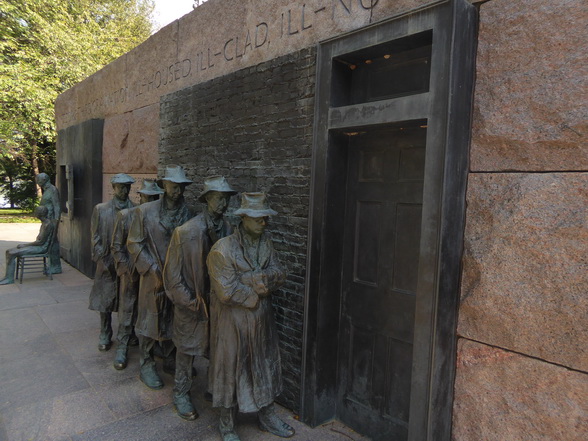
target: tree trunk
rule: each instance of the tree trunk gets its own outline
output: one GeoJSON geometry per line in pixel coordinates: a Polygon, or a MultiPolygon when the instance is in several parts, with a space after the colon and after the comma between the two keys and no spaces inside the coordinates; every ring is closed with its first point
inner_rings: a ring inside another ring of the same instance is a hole
{"type": "Polygon", "coordinates": [[[8,175],[9,185],[8,197],[10,204],[10,208],[13,209],[15,208],[14,193],[14,186],[13,177],[10,175],[8,175]]]}

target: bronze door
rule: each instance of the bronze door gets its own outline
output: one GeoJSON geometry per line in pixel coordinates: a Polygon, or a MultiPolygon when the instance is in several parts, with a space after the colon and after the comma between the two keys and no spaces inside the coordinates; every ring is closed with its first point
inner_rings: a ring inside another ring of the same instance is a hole
{"type": "Polygon", "coordinates": [[[426,135],[426,126],[418,123],[411,126],[400,125],[354,133],[349,137],[348,163],[342,264],[341,301],[338,365],[338,414],[345,423],[376,440],[404,440],[408,439],[416,289],[418,273],[426,135]]]}

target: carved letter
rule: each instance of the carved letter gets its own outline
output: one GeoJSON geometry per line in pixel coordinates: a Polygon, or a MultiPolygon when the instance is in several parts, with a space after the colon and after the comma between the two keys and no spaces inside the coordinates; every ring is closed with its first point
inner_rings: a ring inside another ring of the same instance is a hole
{"type": "Polygon", "coordinates": [[[176,81],[180,79],[180,75],[181,65],[179,61],[175,63],[174,64],[175,68],[174,69],[174,78],[176,81]]]}
{"type": "Polygon", "coordinates": [[[250,33],[248,30],[247,33],[244,48],[243,54],[245,54],[247,50],[247,47],[252,48],[251,37],[250,38],[250,33]]]}
{"type": "Polygon", "coordinates": [[[239,54],[238,47],[239,43],[239,39],[237,36],[235,40],[236,40],[235,48],[236,56],[237,58],[241,58],[243,55],[243,53],[239,54]]]}
{"type": "Polygon", "coordinates": [[[333,8],[333,16],[335,15],[335,11],[337,6],[337,2],[341,4],[349,16],[351,14],[352,0],[349,0],[349,5],[346,5],[345,1],[343,0],[332,0],[334,1],[333,8]]]}
{"type": "Polygon", "coordinates": [[[209,47],[207,51],[208,68],[210,68],[214,66],[214,63],[211,63],[211,51],[209,47]]]}
{"type": "Polygon", "coordinates": [[[224,57],[226,61],[230,61],[234,59],[234,57],[230,57],[230,59],[227,55],[227,47],[229,44],[230,43],[234,41],[233,39],[230,39],[225,43],[223,51],[224,57]]]}
{"type": "Polygon", "coordinates": [[[256,48],[260,47],[266,43],[268,36],[269,32],[267,23],[264,22],[260,23],[256,26],[255,39],[255,46],[256,48]],[[259,33],[260,27],[264,32],[263,39],[260,43],[259,37],[260,31],[259,33]]]}
{"type": "Polygon", "coordinates": [[[202,52],[201,51],[198,55],[198,56],[200,63],[200,70],[203,71],[207,69],[204,62],[204,53],[202,52]]]}
{"type": "Polygon", "coordinates": [[[297,34],[300,31],[298,30],[292,31],[291,28],[291,10],[288,10],[288,34],[291,35],[297,34]]]}
{"type": "Polygon", "coordinates": [[[157,83],[155,87],[158,88],[161,86],[162,81],[161,76],[161,72],[159,71],[158,70],[155,74],[155,80],[157,83]],[[159,80],[158,78],[159,75],[159,80]]]}
{"type": "Polygon", "coordinates": [[[191,60],[189,59],[184,59],[182,62],[183,66],[182,73],[182,75],[184,78],[190,75],[191,71],[191,60]]]}
{"type": "Polygon", "coordinates": [[[303,31],[312,27],[312,24],[305,26],[305,9],[306,5],[304,4],[303,3],[302,10],[301,21],[302,31],[303,31]]]}

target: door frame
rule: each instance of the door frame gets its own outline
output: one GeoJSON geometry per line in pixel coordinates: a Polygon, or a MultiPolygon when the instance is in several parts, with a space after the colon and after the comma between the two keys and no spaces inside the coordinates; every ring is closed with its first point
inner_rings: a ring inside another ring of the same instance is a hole
{"type": "Polygon", "coordinates": [[[313,427],[337,416],[337,364],[341,277],[341,263],[347,158],[345,149],[336,148],[341,130],[411,120],[428,120],[419,269],[417,289],[409,430],[409,441],[450,440],[456,351],[456,328],[465,210],[465,202],[471,122],[477,24],[477,9],[465,0],[445,0],[322,43],[318,47],[312,170],[305,303],[301,402],[301,419],[313,427]],[[333,58],[414,34],[432,30],[433,36],[429,92],[421,94],[347,106],[333,107],[333,58]]]}

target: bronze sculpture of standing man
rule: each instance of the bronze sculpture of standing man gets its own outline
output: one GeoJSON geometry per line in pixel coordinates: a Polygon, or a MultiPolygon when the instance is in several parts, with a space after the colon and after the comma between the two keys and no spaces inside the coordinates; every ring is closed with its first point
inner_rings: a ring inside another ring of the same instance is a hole
{"type": "Polygon", "coordinates": [[[211,341],[210,375],[213,406],[221,408],[219,428],[224,441],[238,441],[239,437],[235,431],[235,414],[237,409],[242,412],[258,412],[260,429],[281,437],[292,437],[295,430],[277,416],[274,406],[274,400],[282,391],[282,382],[277,330],[270,295],[285,281],[285,272],[280,264],[268,235],[264,232],[270,215],[278,214],[269,207],[264,193],[242,193],[241,207],[234,213],[241,216],[242,221],[235,233],[217,242],[210,251],[207,262],[211,284],[211,309],[216,311],[211,314],[211,328],[217,330],[211,341]]]}
{"type": "Polygon", "coordinates": [[[111,182],[114,192],[112,200],[104,203],[97,204],[94,208],[91,220],[92,260],[97,263],[94,281],[90,295],[89,309],[99,311],[101,326],[98,348],[101,352],[109,350],[112,344],[112,312],[118,311],[118,287],[119,283],[111,250],[112,236],[117,213],[121,210],[135,207],[128,197],[131,185],[135,180],[130,176],[124,173],[119,173],[112,177],[111,182]]]}
{"type": "Polygon", "coordinates": [[[135,330],[139,338],[140,356],[140,379],[148,387],[154,389],[162,389],[163,383],[156,368],[153,352],[155,343],[159,342],[164,360],[164,370],[172,371],[175,364],[172,339],[173,306],[165,293],[162,276],[168,247],[174,229],[193,217],[193,212],[186,204],[183,195],[186,186],[193,182],[186,177],[184,170],[179,166],[167,166],[163,180],[164,195],[161,199],[141,205],[137,208],[130,227],[127,245],[134,266],[140,274],[140,283],[138,303],[138,314],[135,330]]]}
{"type": "Polygon", "coordinates": [[[189,420],[195,419],[199,416],[191,401],[190,392],[192,384],[192,367],[195,356],[206,355],[208,349],[209,323],[209,307],[210,285],[206,263],[206,259],[211,248],[216,241],[232,233],[232,228],[223,215],[228,207],[230,197],[236,193],[222,176],[216,176],[205,179],[204,189],[198,200],[207,204],[205,211],[176,229],[173,234],[168,250],[164,272],[164,282],[166,293],[174,305],[173,340],[177,350],[174,395],[174,404],[180,417],[189,420]]]}
{"type": "Polygon", "coordinates": [[[55,230],[54,235],[55,236],[51,245],[49,261],[50,263],[49,267],[52,274],[59,274],[62,272],[60,256],[60,247],[57,235],[61,212],[59,192],[55,186],[51,184],[49,176],[45,173],[40,173],[35,178],[36,183],[42,190],[42,196],[39,205],[46,206],[48,210],[48,219],[53,221],[55,230]]]}
{"type": "MultiPolygon", "coordinates": [[[[127,364],[127,353],[129,344],[133,345],[131,337],[137,345],[137,340],[134,331],[137,315],[137,302],[139,286],[139,275],[131,261],[126,244],[130,225],[135,212],[135,208],[122,210],[118,212],[114,228],[111,246],[111,251],[114,258],[116,270],[120,281],[119,290],[119,299],[118,318],[119,324],[117,336],[118,343],[113,366],[118,370],[126,369],[127,364]]],[[[141,188],[138,192],[140,196],[140,205],[159,199],[163,191],[154,180],[145,179],[141,188]]]]}

